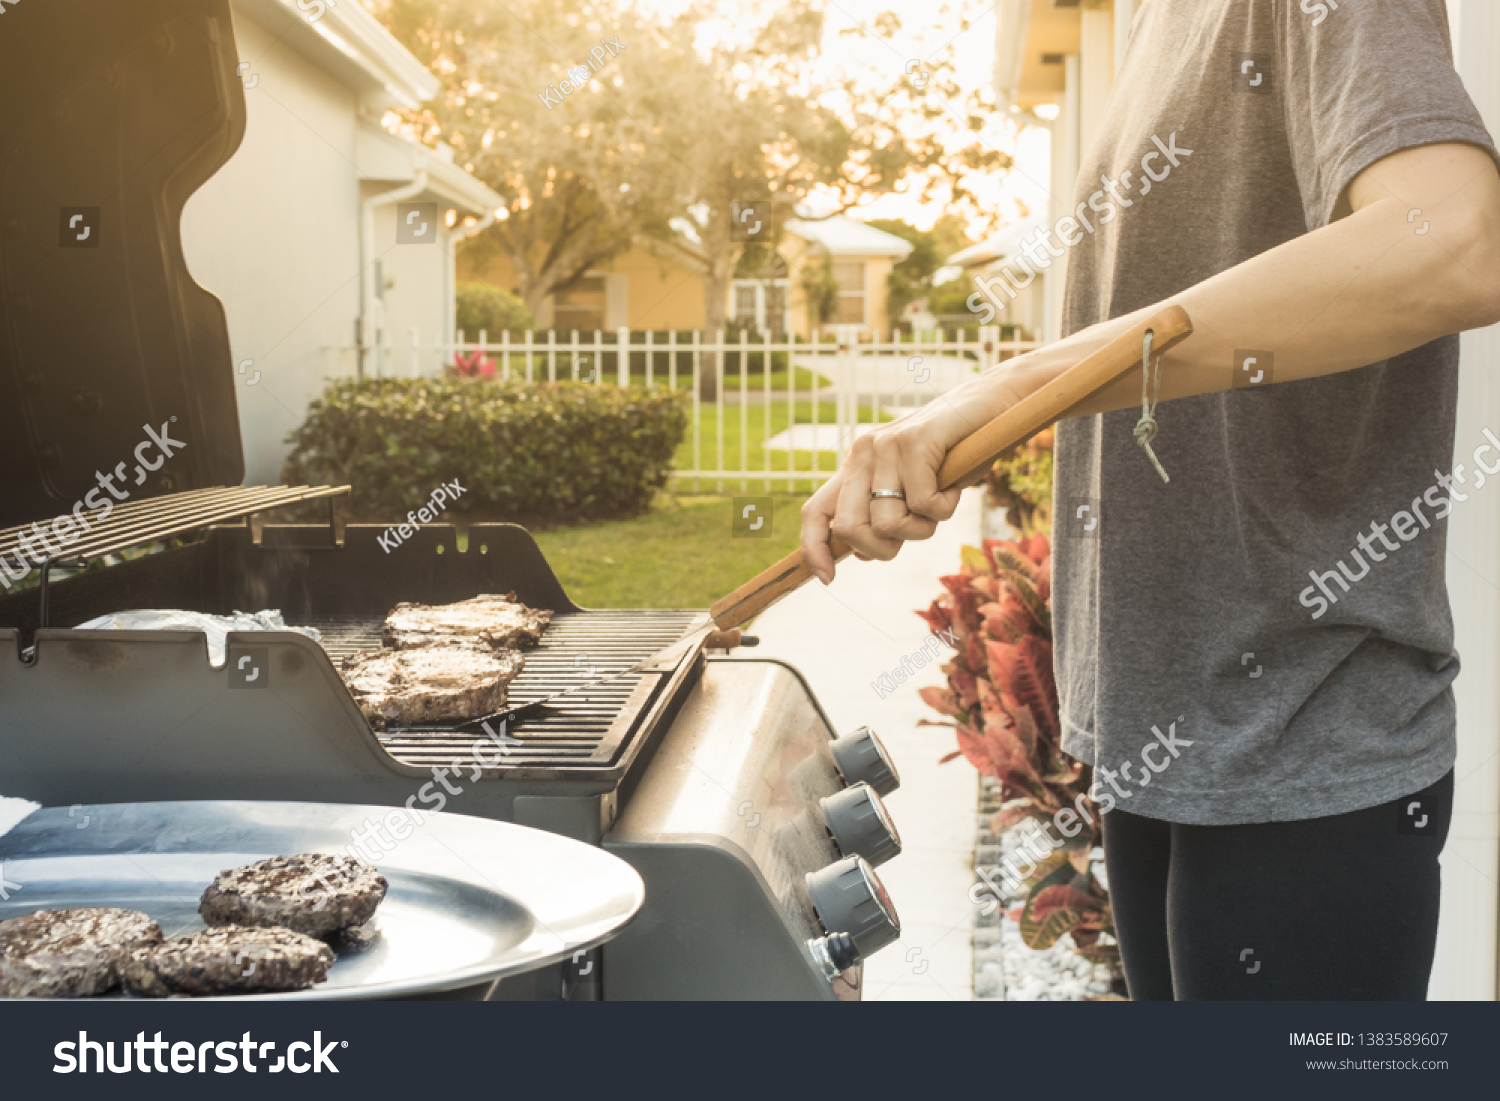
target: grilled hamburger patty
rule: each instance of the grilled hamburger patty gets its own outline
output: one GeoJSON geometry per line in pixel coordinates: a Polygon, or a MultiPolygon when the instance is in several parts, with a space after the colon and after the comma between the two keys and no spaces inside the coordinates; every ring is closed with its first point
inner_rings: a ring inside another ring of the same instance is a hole
{"type": "Polygon", "coordinates": [[[342,675],[357,705],[373,726],[408,726],[427,723],[473,719],[501,709],[507,697],[507,686],[522,670],[525,660],[517,650],[492,651],[467,647],[454,646],[404,650],[386,650],[351,654],[342,662],[342,675]]]}
{"type": "Polygon", "coordinates": [[[305,854],[294,856],[279,856],[220,873],[201,897],[199,912],[208,926],[281,927],[315,937],[324,937],[369,920],[383,899],[389,884],[382,875],[354,858],[341,855],[305,854]]]}
{"type": "Polygon", "coordinates": [[[481,595],[457,603],[434,606],[412,603],[399,603],[388,615],[382,629],[384,646],[399,650],[459,644],[476,645],[496,649],[514,649],[535,646],[554,615],[551,611],[532,609],[516,601],[514,592],[503,595],[481,595]]]}
{"type": "Polygon", "coordinates": [[[0,997],[81,997],[103,993],[118,985],[121,966],[133,950],[162,940],[160,925],[141,912],[116,907],[40,911],[0,922],[0,997]]]}
{"type": "Polygon", "coordinates": [[[252,928],[228,924],[189,936],[175,937],[132,952],[121,966],[121,977],[128,991],[152,997],[295,991],[325,980],[336,957],[333,951],[321,941],[286,928],[252,928]]]}

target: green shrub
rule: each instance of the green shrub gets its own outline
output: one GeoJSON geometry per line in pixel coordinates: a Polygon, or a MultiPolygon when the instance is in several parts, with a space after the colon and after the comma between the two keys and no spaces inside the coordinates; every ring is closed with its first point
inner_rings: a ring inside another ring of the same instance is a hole
{"type": "Polygon", "coordinates": [[[287,440],[294,445],[282,476],[288,484],[351,484],[351,509],[361,517],[402,516],[444,482],[458,479],[464,490],[451,511],[478,519],[540,521],[620,517],[643,513],[668,475],[672,456],[687,430],[687,413],[683,396],[661,388],[633,389],[568,382],[527,384],[464,380],[384,378],[334,381],[310,407],[306,420],[287,440]]]}
{"type": "Polygon", "coordinates": [[[519,335],[535,328],[533,315],[522,300],[498,287],[480,282],[457,283],[455,322],[457,328],[463,331],[467,341],[477,341],[481,331],[493,339],[506,329],[519,335]]]}
{"type": "Polygon", "coordinates": [[[992,503],[1006,508],[1006,523],[1025,537],[1041,533],[1050,534],[1052,530],[1053,429],[1047,428],[1022,444],[1015,445],[1000,455],[985,478],[992,503]]]}

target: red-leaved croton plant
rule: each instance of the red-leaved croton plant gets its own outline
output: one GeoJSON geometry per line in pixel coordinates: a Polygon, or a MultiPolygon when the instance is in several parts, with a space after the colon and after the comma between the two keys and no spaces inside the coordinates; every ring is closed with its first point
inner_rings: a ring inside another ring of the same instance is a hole
{"type": "MultiPolygon", "coordinates": [[[[1038,862],[1024,880],[1027,892],[1024,904],[1012,913],[1028,946],[1046,949],[1068,932],[1084,957],[1106,962],[1118,959],[1108,895],[1090,869],[1090,855],[1100,839],[1098,808],[1083,794],[1089,785],[1088,769],[1062,752],[1057,690],[1053,674],[1050,575],[1051,546],[1045,535],[1035,534],[1020,540],[986,540],[981,548],[963,547],[961,573],[940,578],[946,591],[921,615],[934,631],[952,631],[956,653],[944,667],[949,687],[920,689],[922,700],[952,721],[928,724],[954,727],[959,748],[943,760],[963,756],[982,773],[1000,781],[1003,803],[990,828],[996,835],[1031,818],[1047,822],[1062,808],[1074,808],[1080,794],[1094,824],[1079,818],[1080,832],[1068,839],[1054,826],[1048,834],[1064,843],[1038,862]]],[[[1018,872],[1030,862],[1016,858],[1018,872]]]]}

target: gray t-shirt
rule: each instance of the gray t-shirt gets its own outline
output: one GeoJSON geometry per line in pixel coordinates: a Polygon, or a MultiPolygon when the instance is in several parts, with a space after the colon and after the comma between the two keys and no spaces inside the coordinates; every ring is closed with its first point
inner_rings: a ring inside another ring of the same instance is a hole
{"type": "MultiPolygon", "coordinates": [[[[1154,447],[1172,481],[1164,485],[1132,435],[1139,409],[1063,422],[1057,434],[1054,583],[1056,661],[1066,752],[1096,767],[1097,789],[1125,811],[1187,824],[1223,824],[1315,818],[1367,807],[1419,790],[1444,775],[1456,758],[1453,680],[1459,670],[1444,579],[1446,491],[1435,479],[1453,468],[1458,338],[1452,335],[1382,363],[1327,377],[1274,385],[1274,348],[1243,348],[1224,367],[1244,388],[1162,404],[1154,447]]],[[[1496,151],[1453,66],[1444,0],[1359,0],[1305,13],[1295,0],[1146,0],[1096,138],[1085,154],[1075,203],[1093,226],[1070,252],[1064,314],[1067,333],[1148,306],[1329,221],[1340,195],[1363,168],[1402,148],[1458,140],[1496,151]]]]}

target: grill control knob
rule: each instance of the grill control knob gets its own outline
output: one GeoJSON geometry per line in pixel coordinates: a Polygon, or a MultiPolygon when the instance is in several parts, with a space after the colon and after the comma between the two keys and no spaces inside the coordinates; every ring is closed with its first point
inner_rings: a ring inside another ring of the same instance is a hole
{"type": "Polygon", "coordinates": [[[847,933],[838,932],[819,938],[808,939],[807,943],[810,954],[827,980],[831,982],[838,978],[841,973],[858,963],[861,957],[858,947],[847,933]]]}
{"type": "Polygon", "coordinates": [[[864,857],[872,866],[877,867],[901,852],[900,837],[879,796],[869,784],[860,782],[822,799],[820,803],[829,830],[842,853],[864,857]]]}
{"type": "Polygon", "coordinates": [[[850,855],[818,871],[807,874],[806,881],[815,911],[826,932],[845,932],[852,938],[862,957],[866,957],[900,937],[900,922],[887,894],[876,874],[867,861],[858,855],[850,855]]]}
{"type": "Polygon", "coordinates": [[[848,784],[867,783],[881,796],[889,795],[899,787],[899,774],[884,747],[873,730],[865,726],[831,742],[830,747],[839,771],[848,784]]]}

